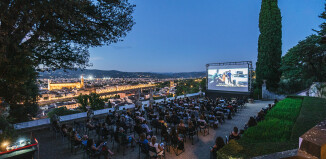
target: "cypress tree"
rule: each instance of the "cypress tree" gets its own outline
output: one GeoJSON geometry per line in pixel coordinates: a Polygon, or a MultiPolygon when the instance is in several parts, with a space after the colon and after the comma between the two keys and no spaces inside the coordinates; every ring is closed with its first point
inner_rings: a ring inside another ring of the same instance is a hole
{"type": "Polygon", "coordinates": [[[256,81],[259,87],[261,86],[264,80],[266,80],[267,88],[270,90],[277,88],[280,78],[281,74],[279,70],[281,64],[282,48],[282,22],[281,24],[282,19],[280,11],[278,7],[278,0],[262,0],[260,13],[259,18],[259,27],[260,33],[258,41],[258,57],[256,65],[256,81]]]}

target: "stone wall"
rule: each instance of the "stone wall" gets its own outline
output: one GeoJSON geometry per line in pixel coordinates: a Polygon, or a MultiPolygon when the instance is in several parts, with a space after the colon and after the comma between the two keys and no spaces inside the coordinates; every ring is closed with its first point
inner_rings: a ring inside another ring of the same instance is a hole
{"type": "Polygon", "coordinates": [[[283,95],[279,95],[272,92],[268,91],[266,87],[266,83],[264,81],[264,84],[262,86],[262,99],[266,100],[271,99],[276,99],[281,100],[285,98],[287,96],[283,95]]]}

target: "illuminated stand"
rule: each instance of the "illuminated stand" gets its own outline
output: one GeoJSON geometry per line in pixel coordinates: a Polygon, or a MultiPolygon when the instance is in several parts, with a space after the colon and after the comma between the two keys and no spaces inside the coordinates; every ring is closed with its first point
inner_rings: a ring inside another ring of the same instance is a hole
{"type": "Polygon", "coordinates": [[[241,61],[237,62],[232,62],[216,63],[212,63],[206,64],[206,90],[205,95],[212,98],[221,97],[249,97],[253,92],[253,84],[252,86],[253,80],[253,75],[254,71],[252,65],[252,61],[241,61]],[[210,69],[208,68],[216,68],[217,70],[220,69],[233,69],[239,67],[237,66],[241,67],[248,68],[248,78],[247,82],[248,86],[247,88],[249,89],[238,91],[240,90],[232,90],[232,87],[228,88],[229,87],[220,88],[216,88],[214,89],[210,88],[209,83],[209,73],[208,73],[210,69]]]}

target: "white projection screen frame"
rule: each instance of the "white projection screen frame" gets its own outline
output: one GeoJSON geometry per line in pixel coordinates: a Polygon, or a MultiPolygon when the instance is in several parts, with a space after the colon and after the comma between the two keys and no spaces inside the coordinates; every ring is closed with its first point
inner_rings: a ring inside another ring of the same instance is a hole
{"type": "Polygon", "coordinates": [[[249,84],[250,80],[249,75],[249,65],[245,63],[242,64],[232,65],[233,64],[214,65],[207,64],[207,90],[217,91],[238,92],[249,92],[249,84]]]}

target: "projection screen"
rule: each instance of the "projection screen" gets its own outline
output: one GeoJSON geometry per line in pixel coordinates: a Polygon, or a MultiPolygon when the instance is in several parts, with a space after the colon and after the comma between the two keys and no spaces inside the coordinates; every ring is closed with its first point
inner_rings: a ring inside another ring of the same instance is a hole
{"type": "Polygon", "coordinates": [[[249,92],[248,85],[248,64],[243,64],[245,65],[233,65],[213,66],[208,66],[207,69],[207,78],[208,78],[207,82],[208,90],[230,91],[241,92],[249,92]]]}

